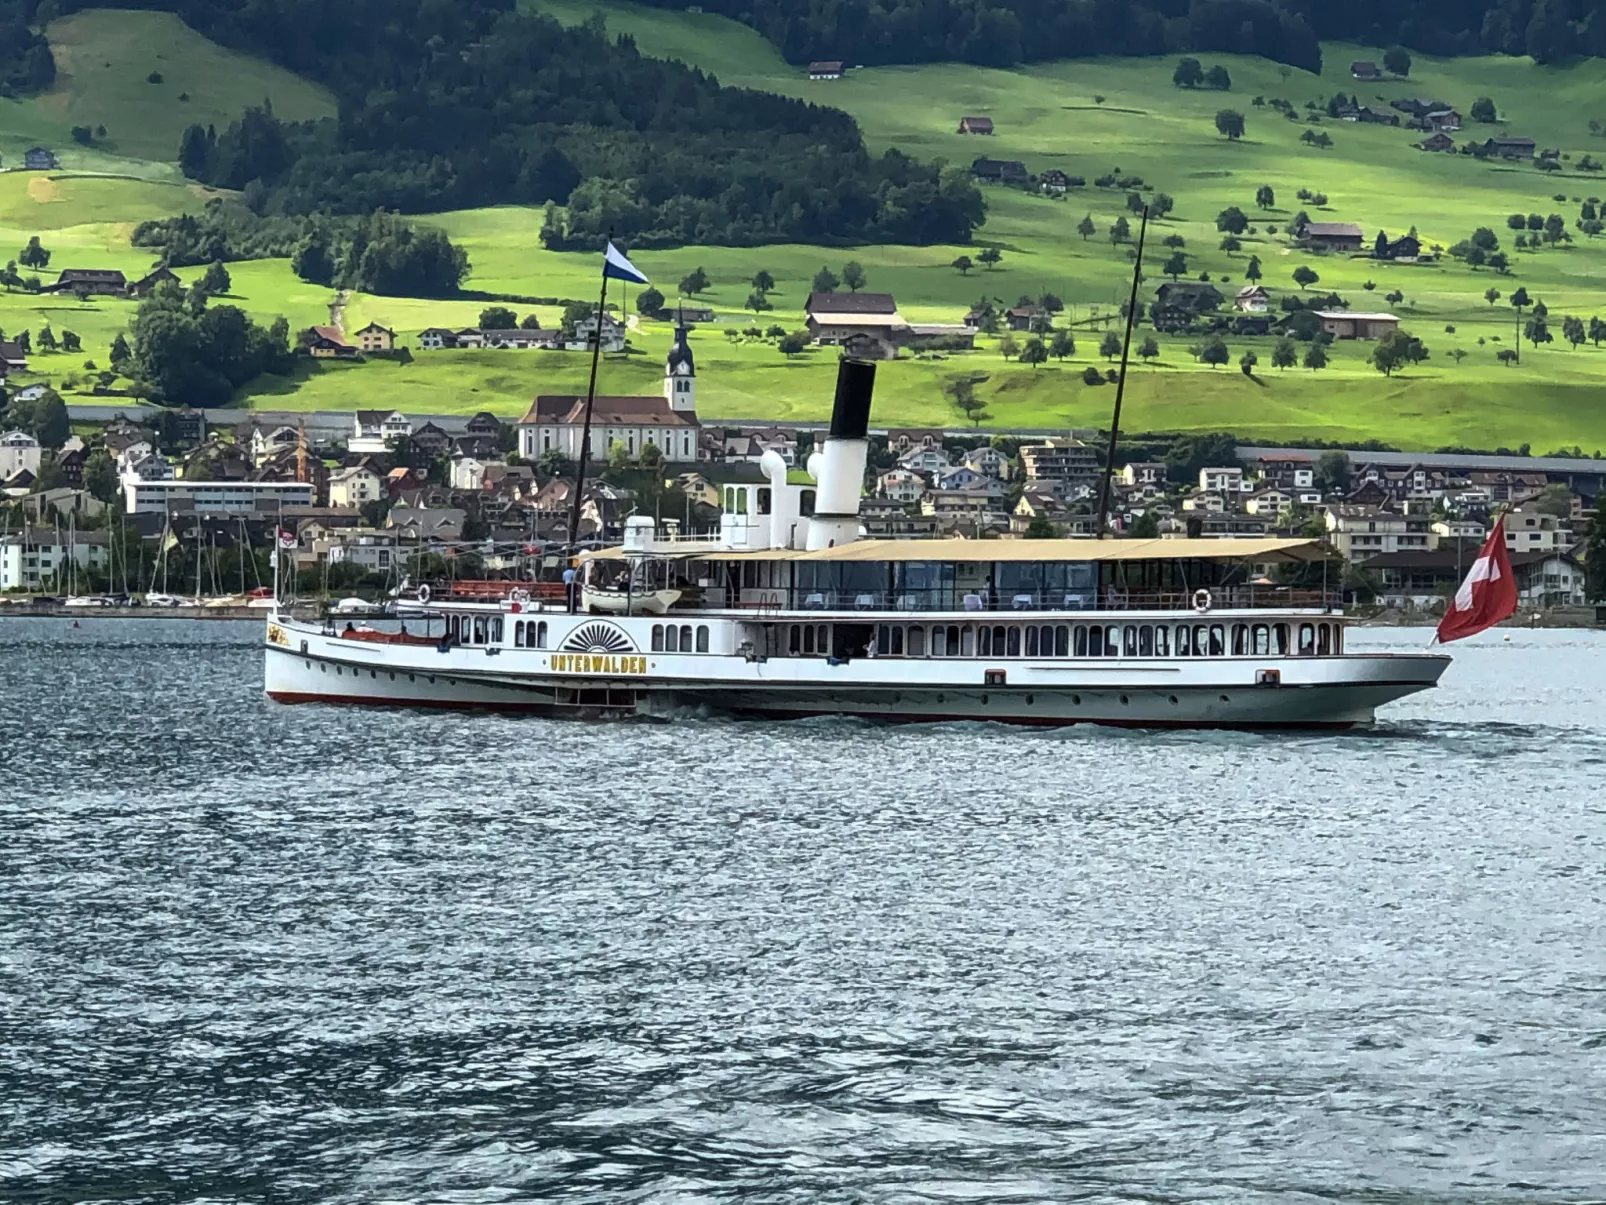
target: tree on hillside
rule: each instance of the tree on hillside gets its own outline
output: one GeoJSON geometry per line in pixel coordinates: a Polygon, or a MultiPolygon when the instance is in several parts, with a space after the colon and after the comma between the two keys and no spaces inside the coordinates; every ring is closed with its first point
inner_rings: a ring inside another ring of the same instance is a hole
{"type": "Polygon", "coordinates": [[[1079,222],[1076,229],[1083,239],[1086,240],[1096,233],[1096,224],[1089,213],[1079,222]]]}
{"type": "Polygon", "coordinates": [[[71,435],[71,426],[66,406],[61,397],[54,389],[48,389],[33,404],[31,432],[43,447],[50,449],[60,449],[71,435]]]}
{"type": "Polygon", "coordinates": [[[1200,351],[1200,360],[1214,368],[1227,363],[1230,358],[1230,352],[1224,340],[1219,336],[1211,335],[1203,344],[1200,351]]]}
{"type": "Polygon", "coordinates": [[[201,284],[207,294],[213,296],[219,296],[228,294],[231,287],[231,276],[221,260],[214,260],[208,267],[203,276],[201,284]]]}
{"type": "Polygon", "coordinates": [[[985,269],[990,271],[1003,260],[1002,253],[997,247],[989,246],[982,249],[977,257],[978,262],[982,263],[985,269]]]}
{"type": "Polygon", "coordinates": [[[1020,353],[1020,345],[1012,336],[1006,333],[998,340],[998,351],[1007,362],[1020,353]]]}
{"type": "Polygon", "coordinates": [[[1149,203],[1150,216],[1157,220],[1163,218],[1173,211],[1175,204],[1174,200],[1168,193],[1158,192],[1149,203]]]}
{"type": "Polygon", "coordinates": [[[1494,123],[1497,119],[1496,106],[1490,97],[1477,97],[1470,108],[1469,115],[1472,120],[1482,123],[1494,123]]]}
{"type": "Polygon", "coordinates": [[[1110,238],[1113,243],[1120,244],[1130,241],[1130,225],[1126,216],[1121,214],[1110,228],[1110,238]]]}
{"type": "Polygon", "coordinates": [[[1368,361],[1386,376],[1391,376],[1392,372],[1429,358],[1428,349],[1420,340],[1401,329],[1395,328],[1382,335],[1375,345],[1368,361]]]}
{"type": "Polygon", "coordinates": [[[516,313],[506,306],[494,305],[481,310],[478,319],[478,327],[483,330],[512,330],[517,327],[518,321],[516,313]]]}
{"type": "Polygon", "coordinates": [[[61,345],[64,352],[75,353],[81,351],[81,337],[75,332],[69,329],[64,329],[61,335],[61,345]]]}
{"type": "Polygon", "coordinates": [[[637,294],[635,303],[638,314],[648,317],[656,317],[662,314],[666,300],[664,294],[655,287],[648,285],[637,294]]]}
{"type": "Polygon", "coordinates": [[[1575,316],[1564,316],[1562,324],[1563,338],[1575,349],[1587,340],[1586,332],[1583,320],[1575,316]]]}
{"type": "Polygon", "coordinates": [[[1242,242],[1237,236],[1229,234],[1222,238],[1217,248],[1230,255],[1242,248],[1242,242]]]}
{"type": "Polygon", "coordinates": [[[1053,332],[1048,349],[1050,355],[1061,361],[1075,354],[1076,350],[1076,345],[1073,335],[1067,330],[1060,329],[1053,332]]]}
{"type": "Polygon", "coordinates": [[[1027,340],[1020,353],[1020,362],[1031,364],[1034,370],[1048,359],[1049,354],[1040,337],[1034,337],[1027,340]]]}
{"type": "Polygon", "coordinates": [[[844,284],[853,292],[857,292],[865,286],[866,280],[864,269],[858,261],[850,260],[843,265],[841,276],[844,284]]]}
{"type": "Polygon", "coordinates": [[[1221,211],[1216,218],[1216,227],[1219,232],[1241,235],[1246,232],[1249,224],[1247,216],[1237,206],[1231,206],[1221,211]]]}
{"type": "Polygon", "coordinates": [[[1170,256],[1164,265],[1162,270],[1164,274],[1171,277],[1175,282],[1179,277],[1188,273],[1187,259],[1183,252],[1177,251],[1170,256]]]}
{"type": "Polygon", "coordinates": [[[1483,296],[1487,303],[1492,307],[1502,296],[1500,290],[1491,286],[1491,287],[1485,290],[1483,296]]]}
{"type": "Polygon", "coordinates": [[[1245,131],[1245,121],[1243,115],[1235,110],[1224,109],[1217,112],[1215,119],[1215,127],[1219,133],[1231,140],[1236,140],[1242,137],[1245,131]]]}
{"type": "Polygon", "coordinates": [[[1244,270],[1245,279],[1252,284],[1259,281],[1262,277],[1262,269],[1258,256],[1252,254],[1244,270]]]}
{"type": "Polygon", "coordinates": [[[943,386],[943,390],[954,407],[966,421],[970,421],[975,428],[991,417],[986,408],[986,402],[975,394],[976,385],[987,379],[984,377],[957,376],[949,379],[943,386]]]}
{"type": "Polygon", "coordinates": [[[1509,267],[1509,261],[1507,255],[1502,251],[1495,251],[1487,256],[1485,263],[1497,273],[1505,274],[1509,267]]]}
{"type": "Polygon", "coordinates": [[[968,255],[960,255],[949,265],[959,271],[962,275],[966,275],[975,265],[968,255]]]}
{"type": "Polygon", "coordinates": [[[755,290],[761,293],[767,293],[774,290],[776,286],[775,279],[768,270],[760,269],[753,277],[750,283],[755,290]]]}
{"type": "Polygon", "coordinates": [[[1162,244],[1168,248],[1175,249],[1180,249],[1186,247],[1186,241],[1183,235],[1173,233],[1167,236],[1162,240],[1162,244]]]}
{"type": "Polygon", "coordinates": [[[1264,209],[1270,209],[1275,207],[1275,193],[1271,185],[1263,184],[1257,188],[1255,200],[1257,207],[1264,209]]]}
{"type": "Polygon", "coordinates": [[[1122,347],[1122,338],[1113,330],[1107,330],[1102,337],[1098,350],[1108,361],[1121,354],[1122,347]]]}
{"type": "Polygon", "coordinates": [[[1272,352],[1271,363],[1273,367],[1282,370],[1296,365],[1298,356],[1295,340],[1288,336],[1282,336],[1275,345],[1272,352]]]}
{"type": "Polygon", "coordinates": [[[206,174],[208,161],[214,144],[208,139],[206,129],[198,124],[192,124],[186,128],[181,136],[178,159],[182,174],[188,179],[200,179],[206,174]]]}
{"type": "Polygon", "coordinates": [[[1540,344],[1553,342],[1553,336],[1550,331],[1546,319],[1536,314],[1529,318],[1524,327],[1524,336],[1537,348],[1540,344]]]}
{"type": "Polygon", "coordinates": [[[807,349],[810,337],[807,331],[798,331],[787,335],[777,341],[777,349],[790,360],[807,349]]]}
{"type": "Polygon", "coordinates": [[[335,259],[331,252],[329,240],[322,232],[314,232],[300,241],[292,251],[291,266],[293,273],[302,280],[325,286],[332,286],[337,269],[335,259]]]}
{"type": "Polygon", "coordinates": [[[1326,367],[1328,363],[1328,357],[1322,343],[1318,340],[1313,340],[1307,349],[1303,358],[1303,367],[1312,370],[1319,370],[1326,367]]]}
{"type": "Polygon", "coordinates": [[[1588,332],[1590,341],[1598,348],[1602,342],[1606,340],[1606,324],[1598,316],[1594,316],[1589,319],[1588,332]]]}
{"type": "Polygon", "coordinates": [[[1254,369],[1258,363],[1258,354],[1252,350],[1246,350],[1240,358],[1239,362],[1241,371],[1246,377],[1254,378],[1254,369]]]}
{"type": "Polygon", "coordinates": [[[40,350],[46,353],[55,353],[58,349],[58,341],[51,327],[47,324],[40,329],[37,339],[40,350]]]}
{"type": "Polygon", "coordinates": [[[1212,66],[1205,74],[1204,85],[1210,89],[1224,91],[1231,89],[1231,77],[1226,68],[1218,64],[1212,66]]]}
{"type": "Polygon", "coordinates": [[[1128,212],[1135,216],[1140,215],[1146,207],[1146,203],[1141,193],[1135,192],[1129,192],[1126,196],[1125,202],[1128,212]]]}
{"type": "Polygon", "coordinates": [[[1313,479],[1316,485],[1325,493],[1333,494],[1346,492],[1350,485],[1352,470],[1351,462],[1347,454],[1340,450],[1330,450],[1320,455],[1314,468],[1313,479]]]}
{"type": "Polygon", "coordinates": [[[1148,334],[1144,339],[1137,351],[1138,356],[1147,364],[1157,358],[1161,353],[1160,345],[1153,334],[1148,334]]]}
{"type": "Polygon", "coordinates": [[[1511,293],[1508,299],[1510,305],[1517,309],[1520,315],[1521,311],[1532,303],[1525,287],[1520,286],[1511,293]]]}
{"type": "Polygon", "coordinates": [[[51,252],[42,246],[38,235],[30,236],[27,244],[19,254],[18,261],[25,267],[32,268],[37,270],[46,268],[51,258],[51,252]]]}
{"type": "Polygon", "coordinates": [[[1186,88],[1193,88],[1198,86],[1205,80],[1204,72],[1198,60],[1191,57],[1183,57],[1178,63],[1173,75],[1173,81],[1176,86],[1186,88]]]}
{"type": "Polygon", "coordinates": [[[129,345],[124,333],[119,332],[114,338],[109,351],[109,358],[112,366],[120,371],[123,364],[129,359],[130,353],[129,345]]]}
{"type": "Polygon", "coordinates": [[[85,459],[83,467],[83,486],[92,496],[105,503],[111,503],[116,499],[119,487],[119,477],[116,464],[106,447],[100,446],[93,449],[85,459]]]}
{"type": "Polygon", "coordinates": [[[679,284],[679,291],[682,295],[693,296],[707,290],[710,286],[709,280],[703,268],[700,265],[682,279],[679,284]]]}
{"type": "Polygon", "coordinates": [[[766,312],[773,310],[774,306],[761,291],[755,289],[751,291],[748,297],[744,303],[744,307],[756,313],[766,312]]]}
{"type": "Polygon", "coordinates": [[[1383,56],[1383,63],[1385,70],[1396,76],[1404,77],[1409,75],[1412,63],[1411,55],[1401,46],[1393,46],[1386,50],[1383,56]]]}
{"type": "Polygon", "coordinates": [[[1319,282],[1320,276],[1307,265],[1301,265],[1292,272],[1292,277],[1302,291],[1319,282]]]}

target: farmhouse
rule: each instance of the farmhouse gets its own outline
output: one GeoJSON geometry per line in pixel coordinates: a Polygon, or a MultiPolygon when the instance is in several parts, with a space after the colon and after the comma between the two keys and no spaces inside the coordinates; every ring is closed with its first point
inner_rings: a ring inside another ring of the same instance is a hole
{"type": "Polygon", "coordinates": [[[842,77],[844,68],[842,61],[814,61],[809,64],[808,75],[811,80],[835,80],[842,77]]]}
{"type": "MultiPolygon", "coordinates": [[[[483,346],[491,348],[508,348],[520,350],[527,350],[536,348],[555,349],[562,343],[562,332],[557,329],[542,329],[511,328],[478,331],[483,346]]],[[[605,343],[605,350],[609,349],[605,343]]]]}
{"type": "Polygon", "coordinates": [[[1355,120],[1362,123],[1375,124],[1383,124],[1398,127],[1401,123],[1400,114],[1366,106],[1359,106],[1356,111],[1355,120]]]}
{"type": "Polygon", "coordinates": [[[1452,108],[1446,103],[1435,99],[1418,97],[1416,98],[1400,98],[1389,102],[1391,107],[1415,118],[1420,118],[1430,113],[1448,111],[1452,108]]]}
{"type": "Polygon", "coordinates": [[[27,367],[26,355],[18,344],[0,339],[0,378],[5,377],[8,373],[25,371],[27,367]]]}
{"type": "Polygon", "coordinates": [[[395,332],[375,322],[369,324],[355,332],[360,350],[364,352],[392,350],[395,344],[395,332]]]}
{"type": "Polygon", "coordinates": [[[1533,139],[1524,137],[1497,137],[1486,140],[1482,145],[1482,151],[1484,155],[1512,159],[1533,158],[1535,154],[1535,143],[1533,139]]]}
{"type": "Polygon", "coordinates": [[[1024,332],[1032,330],[1034,321],[1041,319],[1046,321],[1050,319],[1050,315],[1035,305],[1022,305],[1013,307],[1006,311],[1006,320],[1008,328],[1012,331],[1024,332]]]}
{"type": "Polygon", "coordinates": [[[677,323],[682,324],[700,324],[713,323],[715,319],[715,313],[712,307],[696,304],[677,303],[674,311],[677,323]]]}
{"type": "Polygon", "coordinates": [[[418,335],[417,344],[421,350],[437,350],[455,347],[457,343],[455,332],[446,328],[433,327],[422,330],[418,335]]]}
{"type": "Polygon", "coordinates": [[[964,134],[993,135],[994,131],[994,123],[990,117],[982,116],[963,116],[959,124],[957,133],[964,134]]]}
{"type": "Polygon", "coordinates": [[[411,436],[413,431],[411,420],[399,411],[369,410],[357,410],[354,416],[354,433],[348,444],[348,451],[358,453],[380,454],[386,452],[396,440],[411,436]]]}
{"type": "Polygon", "coordinates": [[[358,349],[347,343],[343,335],[336,326],[312,326],[303,335],[303,342],[310,355],[315,358],[352,358],[358,356],[358,349]]]}
{"type": "Polygon", "coordinates": [[[1304,227],[1303,240],[1309,247],[1345,251],[1360,251],[1363,236],[1361,226],[1352,223],[1310,222],[1304,227]]]}
{"type": "Polygon", "coordinates": [[[147,296],[159,286],[165,284],[180,284],[179,277],[163,264],[143,277],[128,284],[127,291],[130,296],[140,298],[147,296]]]}
{"type": "Polygon", "coordinates": [[[895,298],[889,293],[810,293],[805,305],[806,325],[817,344],[842,346],[870,358],[889,359],[896,357],[899,336],[907,325],[897,312],[895,298]]]}
{"type": "Polygon", "coordinates": [[[1239,290],[1234,301],[1235,308],[1240,311],[1254,313],[1265,313],[1269,305],[1269,291],[1263,286],[1256,284],[1247,286],[1239,290]]]}
{"type": "Polygon", "coordinates": [[[1375,62],[1367,60],[1351,61],[1349,69],[1352,77],[1358,80],[1374,81],[1382,78],[1382,73],[1375,62]]]}
{"type": "Polygon", "coordinates": [[[1323,331],[1337,339],[1375,339],[1397,328],[1399,320],[1394,314],[1335,311],[1315,311],[1323,331]]]}
{"type": "Polygon", "coordinates": [[[623,352],[626,345],[626,331],[622,322],[605,313],[600,318],[595,314],[575,322],[575,336],[562,344],[566,350],[589,351],[598,342],[600,329],[601,350],[605,352],[623,352]]]}
{"type": "Polygon", "coordinates": [[[1151,320],[1157,332],[1185,330],[1194,319],[1205,313],[1219,308],[1223,300],[1222,294],[1211,284],[1199,282],[1179,281],[1163,283],[1157,290],[1155,303],[1151,308],[1151,320]]]}
{"type": "Polygon", "coordinates": [[[1432,152],[1449,152],[1455,149],[1454,141],[1445,132],[1437,132],[1418,144],[1421,150],[1432,152]]]}
{"type": "Polygon", "coordinates": [[[113,270],[68,268],[61,271],[56,282],[46,288],[46,292],[65,292],[104,296],[121,295],[127,290],[127,282],[122,271],[113,270]]]}
{"type": "Polygon", "coordinates": [[[983,183],[1025,184],[1029,178],[1024,164],[1019,161],[1003,161],[983,157],[975,160],[971,169],[974,178],[983,183]]]}
{"type": "Polygon", "coordinates": [[[59,161],[53,152],[46,148],[39,146],[34,146],[26,150],[24,154],[24,170],[53,170],[59,167],[59,161]]]}
{"type": "Polygon", "coordinates": [[[1039,175],[1039,186],[1044,193],[1062,194],[1069,190],[1070,184],[1069,178],[1066,173],[1059,169],[1047,169],[1039,175]]]}
{"type": "Polygon", "coordinates": [[[1385,239],[1381,250],[1375,254],[1377,258],[1389,260],[1414,261],[1419,257],[1421,250],[1421,240],[1409,233],[1397,239],[1391,240],[1385,239]]]}
{"type": "Polygon", "coordinates": [[[1409,128],[1434,132],[1449,132],[1459,130],[1461,126],[1460,115],[1454,109],[1440,109],[1421,114],[1406,123],[1409,128]]]}

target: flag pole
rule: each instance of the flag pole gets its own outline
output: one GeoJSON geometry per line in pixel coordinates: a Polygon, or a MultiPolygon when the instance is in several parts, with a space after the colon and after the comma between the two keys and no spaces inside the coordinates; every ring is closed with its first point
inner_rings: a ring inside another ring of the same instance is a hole
{"type": "Polygon", "coordinates": [[[1096,538],[1101,539],[1105,537],[1108,521],[1114,463],[1116,453],[1131,337],[1138,304],[1138,293],[1141,280],[1144,245],[1149,208],[1146,204],[1141,211],[1140,227],[1121,354],[1120,373],[1117,384],[1100,496],[1099,515],[1096,538]]]}
{"type": "MultiPolygon", "coordinates": [[[[573,559],[577,551],[579,523],[591,424],[602,339],[602,326],[608,281],[607,260],[605,253],[596,319],[595,338],[578,458],[576,483],[569,524],[569,548],[568,559],[573,559]]],[[[608,235],[607,245],[611,246],[611,230],[608,235]]]]}

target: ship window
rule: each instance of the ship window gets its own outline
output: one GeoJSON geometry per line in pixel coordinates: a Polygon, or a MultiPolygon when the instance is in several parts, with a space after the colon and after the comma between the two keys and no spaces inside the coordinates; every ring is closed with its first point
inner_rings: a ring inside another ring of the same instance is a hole
{"type": "Polygon", "coordinates": [[[769,515],[772,510],[772,490],[767,487],[759,487],[756,492],[756,513],[760,515],[769,515]]]}
{"type": "Polygon", "coordinates": [[[791,623],[788,627],[788,655],[797,656],[801,651],[801,625],[791,623]]]}
{"type": "Polygon", "coordinates": [[[1243,656],[1248,652],[1247,645],[1247,624],[1237,623],[1232,626],[1232,653],[1236,656],[1243,656]]]}
{"type": "Polygon", "coordinates": [[[1160,625],[1155,628],[1155,654],[1160,657],[1170,656],[1169,643],[1170,628],[1164,625],[1160,625]]]}
{"type": "Polygon", "coordinates": [[[473,643],[482,645],[485,641],[485,622],[483,617],[475,617],[473,621],[473,643]]]}
{"type": "Polygon", "coordinates": [[[1315,653],[1315,641],[1314,626],[1310,624],[1301,624],[1299,628],[1298,649],[1298,654],[1302,656],[1309,656],[1315,653]]]}
{"type": "Polygon", "coordinates": [[[491,622],[491,639],[493,643],[501,644],[504,640],[505,636],[505,623],[503,617],[495,617],[491,622]]]}
{"type": "Polygon", "coordinates": [[[992,651],[991,627],[983,625],[978,628],[977,639],[977,655],[984,657],[991,657],[992,651]]]}
{"type": "Polygon", "coordinates": [[[1176,655],[1180,657],[1187,657],[1191,655],[1192,647],[1190,636],[1190,628],[1186,625],[1178,625],[1176,632],[1176,655]]]}
{"type": "Polygon", "coordinates": [[[523,621],[515,621],[514,628],[514,643],[515,647],[523,647],[524,641],[524,625],[523,621]]]}
{"type": "Polygon", "coordinates": [[[1088,629],[1089,642],[1086,651],[1087,655],[1098,657],[1103,655],[1104,649],[1104,630],[1102,626],[1095,625],[1088,629]]]}
{"type": "Polygon", "coordinates": [[[974,657],[976,650],[976,633],[974,628],[967,624],[961,631],[961,655],[967,657],[974,657]]]}
{"type": "Polygon", "coordinates": [[[1262,624],[1255,624],[1252,630],[1252,651],[1255,655],[1260,656],[1269,654],[1271,650],[1269,626],[1262,624]]]}
{"type": "Polygon", "coordinates": [[[800,490],[799,501],[800,507],[799,512],[800,516],[805,518],[813,516],[815,509],[816,491],[810,489],[800,490]]]}
{"type": "Polygon", "coordinates": [[[724,501],[723,508],[726,513],[735,513],[736,506],[735,501],[735,488],[731,486],[726,486],[724,492],[724,501]]]}
{"type": "Polygon", "coordinates": [[[1025,630],[1025,656],[1036,658],[1039,654],[1039,628],[1035,625],[1028,625],[1025,630]]]}
{"type": "Polygon", "coordinates": [[[1342,653],[1344,630],[1343,625],[1334,623],[1333,628],[1332,653],[1337,655],[1342,653]]]}
{"type": "Polygon", "coordinates": [[[1084,657],[1088,655],[1088,630],[1086,625],[1079,624],[1074,627],[1073,646],[1073,655],[1077,657],[1084,657]]]}
{"type": "Polygon", "coordinates": [[[1318,656],[1328,656],[1332,653],[1331,640],[1332,625],[1324,623],[1318,626],[1318,656]]]}
{"type": "Polygon", "coordinates": [[[1209,652],[1212,657],[1225,656],[1226,636],[1224,625],[1216,624],[1209,627],[1209,652]]]}
{"type": "Polygon", "coordinates": [[[1142,625],[1138,630],[1138,657],[1149,657],[1154,655],[1154,629],[1152,625],[1142,625]]]}
{"type": "Polygon", "coordinates": [[[536,648],[546,648],[548,639],[548,625],[544,620],[536,625],[536,648]]]}
{"type": "Polygon", "coordinates": [[[908,630],[908,655],[912,657],[921,657],[925,655],[925,631],[923,627],[918,625],[911,625],[908,630]]]}
{"type": "Polygon", "coordinates": [[[696,651],[700,653],[706,653],[710,651],[710,634],[708,625],[699,625],[696,630],[696,651]]]}
{"type": "Polygon", "coordinates": [[[1194,625],[1192,629],[1194,656],[1203,658],[1208,652],[1208,630],[1206,625],[1194,625]]]}
{"type": "Polygon", "coordinates": [[[1125,656],[1135,658],[1138,654],[1138,625],[1127,625],[1124,630],[1123,651],[1125,656]]]}
{"type": "Polygon", "coordinates": [[[651,630],[651,652],[660,652],[664,651],[664,632],[663,625],[655,624],[651,630]]]}
{"type": "Polygon", "coordinates": [[[1001,657],[1006,655],[1006,628],[1002,625],[994,625],[992,629],[992,656],[1001,657]]]}
{"type": "Polygon", "coordinates": [[[1280,656],[1286,656],[1290,650],[1289,633],[1289,626],[1285,623],[1278,623],[1273,625],[1274,649],[1275,653],[1280,656]]]}
{"type": "Polygon", "coordinates": [[[665,625],[665,651],[670,652],[679,652],[678,631],[676,625],[665,625]]]}
{"type": "Polygon", "coordinates": [[[1009,625],[1007,629],[1007,656],[1016,657],[1021,656],[1021,628],[1017,625],[1009,625]]]}
{"type": "Polygon", "coordinates": [[[815,651],[815,629],[814,625],[804,625],[802,640],[802,651],[804,655],[813,655],[815,651]]]}
{"type": "Polygon", "coordinates": [[[891,629],[890,625],[882,624],[877,626],[876,645],[875,651],[878,656],[886,656],[890,654],[890,637],[891,629]]]}
{"type": "Polygon", "coordinates": [[[681,652],[691,652],[693,648],[693,630],[690,624],[680,626],[680,639],[679,644],[681,652]]]}
{"type": "Polygon", "coordinates": [[[891,655],[901,656],[904,652],[904,628],[899,625],[892,628],[891,637],[891,655]]]}

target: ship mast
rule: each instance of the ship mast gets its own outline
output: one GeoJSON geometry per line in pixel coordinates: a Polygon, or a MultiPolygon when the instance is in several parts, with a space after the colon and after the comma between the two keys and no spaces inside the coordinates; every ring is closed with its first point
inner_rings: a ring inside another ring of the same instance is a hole
{"type": "Polygon", "coordinates": [[[1129,357],[1130,344],[1138,303],[1138,292],[1141,281],[1144,245],[1149,208],[1145,204],[1141,213],[1139,234],[1127,313],[1120,365],[1104,469],[1096,534],[1101,539],[1105,537],[1108,520],[1113,471],[1129,357]]]}

